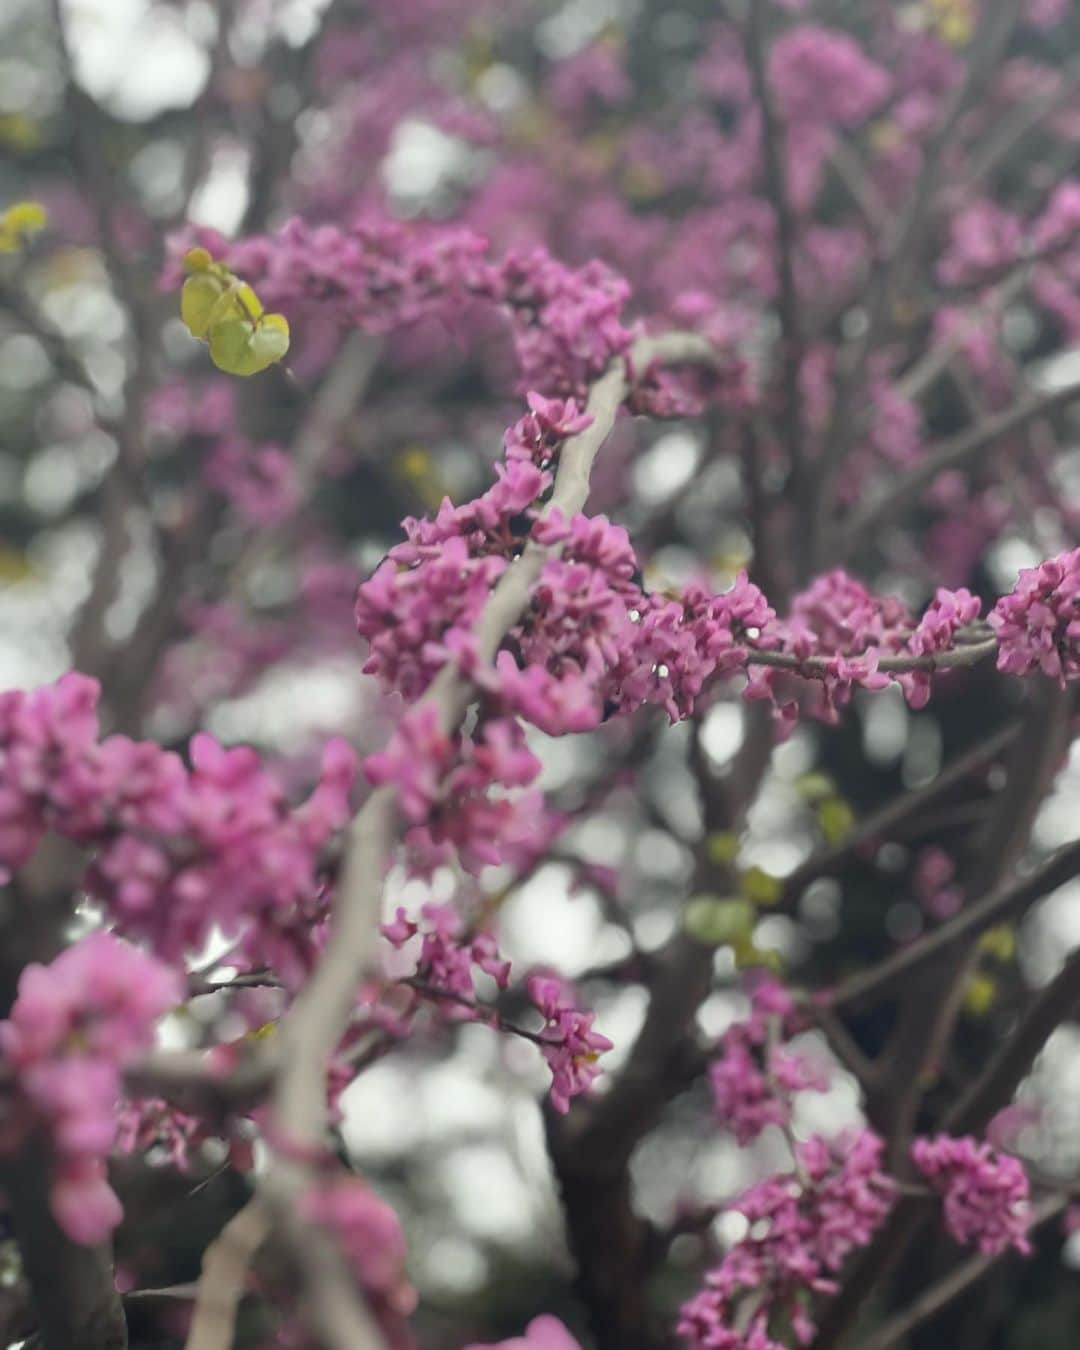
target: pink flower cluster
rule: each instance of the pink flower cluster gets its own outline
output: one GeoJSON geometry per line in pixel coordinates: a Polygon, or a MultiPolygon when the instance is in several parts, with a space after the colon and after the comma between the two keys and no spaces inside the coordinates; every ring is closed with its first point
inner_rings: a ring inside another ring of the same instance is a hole
{"type": "Polygon", "coordinates": [[[229,501],[241,518],[249,525],[267,527],[278,525],[296,511],[301,496],[293,461],[283,448],[274,445],[254,446],[237,436],[220,440],[209,458],[204,470],[206,481],[229,501]]]}
{"type": "Polygon", "coordinates": [[[552,1074],[551,1097],[553,1106],[561,1113],[568,1112],[571,1098],[587,1091],[601,1071],[597,1062],[600,1055],[612,1048],[612,1041],[592,1029],[596,1014],[579,1010],[562,980],[556,976],[535,973],[526,980],[527,995],[544,1017],[545,1023],[540,1035],[540,1047],[552,1074]]]}
{"type": "Polygon", "coordinates": [[[985,284],[996,280],[1019,259],[1024,242],[1023,224],[1018,217],[989,200],[973,202],[955,216],[950,223],[950,241],[938,264],[938,276],[945,285],[959,287],[985,284]]]}
{"type": "Polygon", "coordinates": [[[816,1136],[797,1147],[796,1172],[775,1176],[751,1188],[732,1206],[748,1220],[749,1232],[706,1277],[704,1289],[682,1307],[677,1329],[692,1350],[783,1350],[782,1333],[770,1334],[773,1320],[791,1327],[800,1345],[809,1343],[816,1329],[808,1305],[811,1296],[836,1292],[834,1279],[853,1250],[867,1243],[888,1215],[894,1201],[895,1183],[881,1170],[884,1142],[866,1130],[830,1143],[816,1136]]]}
{"type": "Polygon", "coordinates": [[[302,1199],[304,1219],[329,1231],[348,1262],[359,1285],[368,1297],[373,1311],[393,1337],[394,1322],[411,1313],[416,1303],[416,1295],[405,1274],[405,1241],[396,1212],[358,1177],[343,1174],[318,1183],[302,1199]]]}
{"type": "Polygon", "coordinates": [[[941,1135],[934,1138],[920,1138],[912,1146],[912,1158],[919,1171],[943,1197],[945,1225],[958,1244],[975,1244],[984,1255],[996,1255],[1012,1247],[1024,1254],[1031,1250],[1027,1235],[1030,1219],[1028,1178],[1022,1164],[1014,1157],[996,1152],[990,1145],[967,1137],[957,1138],[941,1135]]]}
{"type": "Polygon", "coordinates": [[[121,1205],[107,1182],[105,1162],[114,1144],[123,1067],[152,1045],[156,1020],[182,998],[181,982],[173,971],[136,948],[104,932],[95,932],[64,950],[50,965],[30,964],[23,969],[9,1019],[0,1024],[0,1051],[13,1072],[12,1095],[3,1142],[4,1153],[16,1151],[30,1132],[45,1131],[52,1153],[51,1207],[58,1223],[73,1241],[89,1245],[104,1240],[121,1219],[121,1205]]]}
{"type": "Polygon", "coordinates": [[[121,1154],[138,1154],[152,1159],[154,1152],[162,1153],[169,1164],[180,1171],[188,1171],[191,1150],[206,1138],[208,1133],[206,1123],[198,1117],[187,1114],[160,1098],[138,1098],[123,1102],[117,1114],[115,1151],[121,1154]]]}
{"type": "Polygon", "coordinates": [[[729,1028],[720,1039],[718,1056],[711,1062],[708,1073],[717,1115],[726,1128],[730,1129],[740,1147],[751,1143],[769,1125],[786,1126],[790,1123],[793,1093],[806,1090],[825,1091],[829,1084],[824,1072],[801,1055],[783,1047],[783,1042],[801,1029],[800,1020],[792,997],[774,980],[762,980],[753,990],[750,1016],[729,1028]]]}
{"type": "Polygon", "coordinates": [[[927,912],[936,919],[943,920],[955,914],[963,903],[964,891],[956,882],[956,863],[949,853],[937,846],[921,849],[916,860],[913,878],[914,889],[917,897],[927,912]]]}
{"type": "Polygon", "coordinates": [[[429,903],[421,908],[422,926],[409,920],[404,909],[399,907],[392,922],[382,926],[382,934],[396,947],[401,947],[421,933],[421,944],[415,971],[415,979],[462,1002],[448,1002],[444,1010],[448,1018],[467,1019],[474,1015],[468,1006],[477,998],[472,971],[474,966],[492,977],[499,988],[506,989],[512,964],[500,956],[494,936],[488,931],[470,935],[459,912],[452,905],[429,903]]]}
{"type": "Polygon", "coordinates": [[[422,703],[406,712],[385,750],[367,758],[364,771],[373,785],[391,784],[396,788],[402,811],[411,825],[406,838],[418,870],[426,871],[456,855],[466,869],[474,873],[489,865],[528,863],[556,826],[556,818],[547,813],[540,792],[505,794],[505,790],[523,789],[534,781],[541,765],[525,744],[523,725],[509,717],[485,718],[471,735],[445,735],[434,706],[422,703]]]}
{"type": "MultiPolygon", "coordinates": [[[[399,907],[393,920],[382,927],[382,934],[399,950],[420,936],[415,971],[405,981],[423,998],[435,998],[442,1016],[452,1021],[475,1020],[499,1029],[504,1026],[496,1009],[477,1000],[473,971],[475,967],[490,976],[501,990],[508,987],[512,963],[502,957],[491,932],[472,932],[452,905],[428,903],[422,907],[418,924],[399,907]]],[[[545,1019],[539,1034],[510,1025],[505,1028],[537,1043],[552,1073],[551,1100],[557,1111],[567,1112],[571,1098],[587,1090],[600,1072],[597,1061],[613,1044],[592,1028],[596,1014],[579,1009],[565,983],[555,976],[535,971],[525,981],[526,994],[545,1019]]]]}
{"type": "Polygon", "coordinates": [[[998,601],[988,619],[999,641],[998,668],[1013,674],[1028,674],[1038,670],[1063,684],[1067,681],[1080,678],[1080,551],[1079,547],[1042,563],[1038,567],[1021,570],[1015,590],[998,601]]]}
{"type": "Polygon", "coordinates": [[[555,1317],[544,1315],[532,1320],[528,1325],[523,1336],[513,1338],[494,1344],[483,1344],[475,1343],[465,1347],[464,1350],[581,1350],[579,1343],[567,1330],[564,1324],[555,1317]]]}
{"type": "MultiPolygon", "coordinates": [[[[350,817],[349,796],[357,768],[354,753],[344,741],[334,739],[325,747],[321,779],[304,806],[290,808],[281,789],[249,747],[225,749],[208,734],[196,735],[190,745],[191,766],[156,744],[115,736],[98,740],[97,682],[74,672],[29,693],[13,691],[0,696],[0,869],[24,865],[48,828],[95,851],[85,883],[125,932],[146,937],[160,956],[170,960],[201,947],[214,924],[229,936],[243,935],[255,960],[284,954],[260,952],[259,917],[281,923],[319,892],[319,861],[322,850],[350,817]]],[[[277,969],[286,980],[296,975],[287,962],[277,969]]]]}
{"type": "Polygon", "coordinates": [[[794,27],[779,37],[772,46],[769,59],[769,74],[784,120],[792,126],[808,123],[850,129],[864,122],[888,97],[893,84],[887,72],[868,58],[854,39],[842,32],[808,24],[794,27]]]}
{"type": "Polygon", "coordinates": [[[542,248],[512,252],[500,261],[489,261],[487,240],[462,226],[427,227],[369,214],[346,229],[330,224],[314,226],[294,217],[275,235],[230,242],[208,229],[188,230],[172,242],[173,257],[162,283],[174,287],[181,279],[180,258],[196,242],[254,286],[265,306],[295,314],[316,308],[320,319],[377,333],[394,332],[434,316],[449,324],[457,320],[465,301],[482,301],[499,307],[509,316],[523,388],[540,388],[550,395],[580,395],[616,356],[627,352],[635,334],[619,317],[631,291],[627,283],[603,263],[593,261],[576,270],[563,265],[542,248]]]}
{"type": "MultiPolygon", "coordinates": [[[[855,688],[882,689],[895,680],[913,707],[923,707],[929,696],[930,672],[914,670],[889,676],[878,669],[881,655],[931,656],[950,649],[958,631],[978,617],[981,602],[964,589],[952,592],[940,588],[918,624],[900,599],[876,596],[840,568],[815,579],[805,591],[795,596],[789,617],[769,630],[758,647],[782,651],[800,663],[822,660],[824,668],[796,668],[800,676],[812,683],[792,692],[815,691],[807,710],[824,721],[835,722],[841,709],[849,703],[855,688]]],[[[746,695],[771,699],[789,725],[797,714],[797,703],[779,699],[781,691],[793,688],[785,671],[768,667],[752,676],[746,695]]]]}

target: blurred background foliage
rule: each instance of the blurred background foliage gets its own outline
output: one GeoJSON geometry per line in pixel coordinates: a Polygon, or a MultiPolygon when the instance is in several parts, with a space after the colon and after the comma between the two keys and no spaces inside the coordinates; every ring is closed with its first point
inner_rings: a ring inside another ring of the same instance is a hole
{"type": "MultiPolygon", "coordinates": [[[[252,383],[225,385],[179,322],[176,295],[159,287],[167,234],[186,219],[234,234],[268,230],[298,209],[339,218],[376,203],[409,217],[466,216],[508,245],[539,237],[571,263],[598,255],[621,267],[627,244],[583,220],[596,184],[612,181],[641,219],[681,221],[699,204],[690,185],[673,190],[620,152],[641,127],[669,127],[693,104],[724,128],[730,115],[722,93],[703,97],[692,76],[718,12],[714,0],[591,0],[383,5],[307,0],[71,0],[64,8],[75,78],[70,82],[49,3],[7,0],[0,15],[0,207],[29,198],[46,206],[49,227],[28,249],[0,256],[0,683],[6,687],[50,680],[80,655],[79,626],[103,554],[115,550],[117,585],[104,613],[108,644],[92,653],[113,725],[181,745],[197,725],[258,744],[303,778],[320,733],[343,727],[366,749],[385,735],[385,716],[360,675],[350,616],[352,587],[398,537],[401,518],[481,491],[516,402],[499,332],[424,332],[387,347],[302,324],[287,362],[252,383]],[[301,519],[263,533],[236,519],[200,476],[223,424],[296,455],[325,429],[312,416],[337,371],[349,396],[301,519]],[[560,124],[550,85],[557,67],[597,40],[617,47],[630,95],[560,124]],[[520,208],[485,218],[484,187],[506,161],[543,166],[550,199],[523,173],[520,208]],[[386,47],[383,82],[351,79],[368,40],[386,47]],[[493,146],[468,121],[469,112],[501,129],[493,146]]],[[[745,832],[708,841],[716,863],[737,864],[738,896],[700,895],[687,917],[716,948],[717,984],[699,1019],[715,1035],[741,1010],[736,967],[761,960],[824,984],[914,938],[929,920],[916,897],[916,869],[928,849],[963,855],[1000,782],[961,783],[882,846],[870,837],[837,875],[800,889],[792,879],[813,851],[842,846],[874,812],[1015,719],[1022,690],[981,670],[916,714],[890,695],[867,697],[834,729],[803,725],[777,752],[745,832]]],[[[476,1332],[514,1334],[540,1309],[581,1326],[534,1090],[543,1077],[529,1050],[469,1025],[400,1051],[366,1070],[346,1098],[344,1145],[403,1217],[422,1303],[421,1343],[456,1350],[476,1332]]],[[[692,883],[702,821],[687,760],[688,725],[662,735],[648,720],[545,748],[546,786],[573,812],[602,765],[626,764],[626,782],[568,833],[564,852],[504,899],[504,949],[514,959],[557,962],[569,976],[661,946],[692,883]],[[617,869],[616,898],[589,867],[617,869]]],[[[632,528],[654,586],[684,579],[699,558],[728,578],[751,559],[746,482],[721,427],[672,423],[621,427],[602,466],[594,501],[632,528]]],[[[120,1180],[129,1212],[117,1253],[136,1284],[182,1285],[194,1278],[207,1235],[239,1201],[235,1179],[210,1157],[199,1175],[131,1164],[120,1180]]],[[[715,1204],[779,1161],[776,1139],[742,1151],[714,1128],[702,1084],[675,1101],[633,1161],[639,1207],[663,1230],[685,1209],[715,1204]]],[[[1011,1264],[959,1308],[946,1341],[960,1350],[1068,1350],[1080,1325],[1080,1244],[1047,1234],[1033,1261],[1011,1264]]],[[[988,1056],[1029,987],[1045,982],[1080,939],[1080,887],[1072,884],[985,947],[941,1094],[988,1056]]],[[[1070,1024],[1052,1039],[1029,1090],[1047,1105],[1025,1148],[1046,1172],[1072,1178],[1080,1166],[1080,1039],[1070,1024]]],[[[1055,523],[1033,511],[980,552],[960,581],[988,595],[1051,547],[1055,523]]],[[[1079,835],[1080,761],[1075,755],[1037,819],[1034,842],[1044,851],[1079,835]]],[[[716,1229],[673,1235],[656,1297],[671,1308],[694,1287],[716,1229]]],[[[602,1029],[625,1048],[644,1013],[640,982],[586,981],[602,1029]]],[[[899,535],[871,542],[860,562],[875,585],[930,583],[932,573],[899,535]]],[[[1014,181],[1017,197],[1059,177],[1080,159],[1080,135],[1033,140],[1014,181]]],[[[731,771],[749,715],[738,701],[720,701],[706,714],[701,743],[716,776],[731,771]]],[[[857,1117],[859,1096],[852,1080],[806,1104],[798,1128],[857,1117]]],[[[1018,308],[1015,337],[1029,363],[1059,353],[1061,336],[1018,308]]],[[[937,436],[967,423],[963,392],[944,380],[927,406],[937,436]]],[[[1032,61],[1076,64],[1080,11],[1052,41],[1029,36],[1032,61]]],[[[818,12],[856,31],[875,22],[871,0],[817,5],[818,12]]],[[[885,1006],[854,1029],[868,1053],[882,1046],[892,1014],[885,1006]]],[[[963,5],[929,5],[924,16],[964,44],[963,5]]],[[[933,278],[915,277],[909,299],[918,324],[933,306],[933,278]]],[[[641,284],[662,271],[664,235],[642,250],[641,284]]],[[[169,1346],[168,1314],[154,1307],[142,1342],[169,1346]]],[[[1080,453],[1063,455],[1066,491],[1080,478],[1080,453]]],[[[919,1350],[946,1343],[938,1330],[910,1341],[919,1350]]],[[[268,1334],[253,1312],[249,1343],[268,1334]]]]}

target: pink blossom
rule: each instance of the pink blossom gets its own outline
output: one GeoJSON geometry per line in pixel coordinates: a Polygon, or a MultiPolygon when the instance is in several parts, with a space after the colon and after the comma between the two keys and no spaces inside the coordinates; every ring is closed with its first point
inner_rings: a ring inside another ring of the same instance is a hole
{"type": "Polygon", "coordinates": [[[938,264],[938,276],[945,285],[956,287],[966,286],[994,280],[1017,261],[1023,245],[1023,227],[1019,218],[990,200],[968,204],[950,222],[950,241],[938,264]]]}
{"type": "Polygon", "coordinates": [[[548,1315],[543,1315],[532,1320],[526,1328],[524,1335],[495,1343],[472,1343],[463,1350],[581,1350],[580,1346],[559,1319],[548,1315]]]}
{"type": "Polygon", "coordinates": [[[122,1211],[106,1180],[104,1163],[116,1135],[116,1106],[121,1093],[121,1070],[152,1043],[156,1020],[181,999],[181,983],[174,972],[148,955],[100,930],[65,949],[49,966],[32,963],[23,968],[9,1018],[0,1023],[0,1050],[14,1071],[14,1114],[20,1124],[19,1137],[35,1128],[47,1131],[53,1150],[52,1208],[57,1221],[74,1241],[89,1244],[102,1241],[119,1221],[122,1211]]]}
{"type": "Polygon", "coordinates": [[[995,1152],[987,1143],[979,1143],[969,1137],[957,1138],[941,1135],[934,1138],[918,1138],[912,1146],[912,1158],[920,1172],[943,1197],[946,1228],[958,1243],[976,1245],[984,1255],[996,1255],[1012,1246],[1023,1254],[1031,1251],[1027,1235],[1030,1219],[1028,1178],[1022,1165],[1016,1158],[995,1152]]]}
{"type": "Polygon", "coordinates": [[[807,1307],[811,1295],[835,1292],[835,1279],[853,1250],[866,1245],[888,1215],[894,1201],[895,1185],[881,1170],[884,1142],[868,1130],[828,1143],[816,1136],[797,1147],[797,1172],[774,1176],[751,1188],[732,1206],[749,1220],[749,1234],[729,1250],[719,1265],[706,1275],[704,1290],[682,1306],[677,1331],[692,1350],[783,1350],[769,1333],[774,1314],[790,1322],[798,1344],[808,1344],[816,1329],[807,1307]]]}
{"type": "Polygon", "coordinates": [[[18,691],[0,696],[0,763],[5,784],[0,789],[0,865],[18,866],[27,860],[45,827],[96,850],[85,884],[127,934],[151,938],[159,954],[170,958],[202,944],[212,924],[256,941],[249,923],[255,915],[285,915],[318,893],[317,867],[320,851],[347,820],[356,757],[343,741],[331,741],[325,750],[321,782],[305,807],[291,812],[280,786],[263,768],[250,748],[225,749],[207,734],[192,738],[190,768],[174,753],[120,736],[97,740],[96,683],[74,673],[29,694],[18,691]]]}
{"type": "Polygon", "coordinates": [[[1034,568],[1022,569],[1015,590],[998,601],[988,619],[999,641],[998,668],[1013,674],[1025,674],[1038,670],[1062,683],[1080,676],[1080,549],[1073,549],[1034,568]]]}
{"type": "Polygon", "coordinates": [[[749,1017],[732,1025],[720,1039],[717,1056],[711,1062],[708,1075],[717,1117],[731,1131],[740,1147],[749,1144],[769,1125],[787,1126],[791,1119],[793,1093],[805,1090],[826,1091],[829,1079],[804,1056],[786,1047],[783,1043],[803,1028],[792,998],[772,979],[759,980],[751,993],[751,1011],[749,1017]]]}
{"type": "Polygon", "coordinates": [[[851,37],[838,31],[808,24],[794,27],[779,37],[773,45],[769,60],[769,75],[776,92],[784,118],[789,124],[822,123],[851,129],[867,119],[890,93],[891,81],[886,71],[869,59],[851,37]]]}
{"type": "Polygon", "coordinates": [[[405,1241],[397,1216],[391,1207],[377,1196],[361,1178],[346,1175],[318,1184],[302,1198],[302,1208],[306,1219],[329,1230],[340,1245],[360,1285],[373,1301],[376,1311],[381,1315],[407,1316],[415,1306],[416,1296],[405,1275],[405,1241]]]}
{"type": "Polygon", "coordinates": [[[292,460],[282,448],[271,445],[254,447],[239,438],[220,441],[204,468],[207,482],[226,497],[246,523],[258,526],[271,526],[279,524],[295,512],[300,502],[300,490],[292,460]]]}
{"type": "Polygon", "coordinates": [[[601,1071],[597,1063],[599,1056],[612,1048],[612,1042],[591,1028],[596,1014],[581,1012],[576,1008],[561,980],[557,977],[533,973],[526,982],[527,995],[544,1016],[545,1024],[541,1034],[541,1050],[552,1072],[551,1101],[557,1112],[567,1113],[571,1098],[587,1091],[601,1071]]]}

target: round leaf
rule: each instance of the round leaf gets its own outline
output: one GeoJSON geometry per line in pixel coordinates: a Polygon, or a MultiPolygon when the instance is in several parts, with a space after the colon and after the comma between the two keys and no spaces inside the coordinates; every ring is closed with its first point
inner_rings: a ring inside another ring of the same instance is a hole
{"type": "Polygon", "coordinates": [[[754,909],[750,902],[741,897],[723,898],[700,896],[690,900],[685,912],[684,925],[690,936],[705,945],[740,944],[748,941],[755,921],[754,909]]]}
{"type": "Polygon", "coordinates": [[[224,283],[212,273],[197,271],[185,280],[181,293],[181,318],[191,334],[198,338],[205,338],[215,315],[215,311],[224,293],[224,283]]]}
{"type": "Polygon", "coordinates": [[[209,334],[210,353],[215,365],[227,373],[243,376],[249,376],[260,372],[281,359],[289,349],[289,331],[287,322],[282,315],[265,315],[256,325],[245,319],[228,318],[214,324],[209,334]]]}

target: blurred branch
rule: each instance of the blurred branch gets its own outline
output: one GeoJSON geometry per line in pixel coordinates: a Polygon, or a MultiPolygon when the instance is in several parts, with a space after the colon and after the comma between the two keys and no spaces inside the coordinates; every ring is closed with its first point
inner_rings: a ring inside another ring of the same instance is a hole
{"type": "Polygon", "coordinates": [[[862,1006],[871,998],[879,998],[893,989],[902,978],[924,963],[1000,922],[1016,919],[1040,899],[1080,874],[1080,840],[1063,847],[1029,876],[1002,884],[981,899],[967,906],[954,917],[915,942],[899,950],[878,964],[858,973],[836,986],[829,1001],[831,1007],[852,1008],[862,1006]]]}
{"type": "MultiPolygon", "coordinates": [[[[867,1338],[859,1343],[855,1350],[887,1350],[926,1322],[961,1293],[979,1280],[1001,1262],[1009,1253],[1009,1249],[995,1255],[980,1255],[967,1260],[916,1298],[900,1313],[889,1319],[867,1338]]],[[[1067,1197],[1055,1196],[1045,1200],[1035,1207],[1031,1227],[1037,1228],[1060,1214],[1069,1202],[1067,1197]]]]}
{"type": "MultiPolygon", "coordinates": [[[[349,829],[342,874],[336,889],[329,942],[315,972],[280,1025],[281,1054],[272,1101],[268,1133],[274,1145],[274,1161],[264,1177],[260,1191],[302,1275],[313,1325],[331,1350],[365,1350],[384,1344],[334,1244],[301,1219],[297,1202],[311,1184],[326,1143],[325,1070],[351,1015],[359,982],[374,971],[383,882],[401,822],[394,788],[385,785],[371,793],[349,829]]],[[[663,337],[638,339],[626,360],[616,360],[592,387],[586,405],[592,423],[563,443],[553,491],[544,511],[571,517],[583,507],[589,494],[591,468],[631,388],[631,371],[645,372],[655,363],[696,362],[711,364],[717,359],[710,345],[692,334],[670,334],[663,337]]],[[[550,553],[534,541],[502,576],[489,596],[474,630],[479,661],[491,663],[507,632],[525,610],[534,583],[550,553]]],[[[462,720],[474,695],[473,683],[447,664],[415,707],[415,715],[432,708],[441,727],[450,732],[462,720]]]]}
{"type": "Polygon", "coordinates": [[[838,377],[833,403],[834,415],[818,469],[815,493],[810,512],[810,529],[814,537],[812,553],[819,566],[831,548],[827,540],[831,525],[837,476],[848,454],[862,403],[858,395],[862,389],[871,357],[879,347],[891,323],[890,309],[895,291],[906,270],[914,263],[940,183],[944,154],[964,114],[1005,49],[1021,10],[1020,0],[998,0],[982,12],[965,74],[942,118],[923,150],[923,168],[882,266],[872,275],[866,306],[865,326],[838,377]]]}
{"type": "Polygon", "coordinates": [[[1051,1035],[1080,1005],[1080,950],[1072,953],[1057,976],[1036,996],[979,1077],[953,1105],[942,1120],[941,1128],[948,1133],[963,1134],[980,1131],[996,1111],[1007,1105],[1051,1035]]]}
{"type": "MultiPolygon", "coordinates": [[[[785,131],[779,120],[768,81],[766,66],[764,23],[769,7],[767,0],[752,0],[748,6],[743,36],[755,97],[761,112],[767,196],[775,216],[780,290],[779,299],[781,374],[783,405],[780,421],[780,436],[787,449],[795,507],[807,500],[809,491],[808,466],[802,440],[800,378],[803,356],[800,306],[794,270],[796,227],[789,200],[783,157],[786,142],[785,131]]],[[[804,577],[808,570],[809,557],[803,557],[799,571],[804,577]]],[[[800,532],[799,538],[808,544],[810,532],[800,532]]]]}
{"type": "Polygon", "coordinates": [[[120,1296],[113,1283],[111,1252],[105,1247],[85,1247],[69,1239],[54,1220],[50,1201],[51,1161],[36,1137],[0,1171],[0,1176],[11,1210],[21,1258],[30,1284],[39,1342],[43,1350],[124,1350],[127,1345],[126,1322],[120,1296]]]}
{"type": "Polygon", "coordinates": [[[184,1350],[231,1350],[234,1340],[236,1318],[251,1262],[270,1231],[269,1218],[258,1199],[253,1199],[227,1222],[217,1239],[204,1252],[193,1315],[184,1350]]]}
{"type": "MultiPolygon", "coordinates": [[[[973,898],[984,896],[1008,875],[1027,846],[1035,816],[1060,767],[1064,741],[1068,730],[1069,697],[1064,690],[1044,678],[1034,683],[1021,734],[1009,751],[1004,789],[994,798],[991,814],[976,840],[960,879],[967,894],[973,898]]],[[[906,1157],[925,1091],[943,1063],[962,1006],[966,987],[979,958],[973,941],[961,956],[959,944],[925,967],[905,987],[899,1020],[881,1056],[890,1073],[883,1096],[890,1102],[890,1136],[895,1166],[906,1157]]]]}
{"type": "Polygon", "coordinates": [[[1052,392],[1020,402],[936,447],[930,447],[926,455],[915,467],[897,476],[885,496],[858,509],[839,528],[840,549],[845,555],[911,502],[943,472],[967,467],[982,452],[1040,417],[1047,416],[1080,400],[1080,380],[1052,392]]]}
{"type": "Polygon", "coordinates": [[[973,155],[967,177],[957,190],[961,198],[975,195],[983,181],[1003,163],[1027,134],[1065,105],[1080,87],[1080,62],[1073,60],[1062,66],[1060,86],[1044,96],[1023,100],[1005,117],[994,123],[992,132],[981,149],[973,155]]]}
{"type": "Polygon", "coordinates": [[[841,843],[812,856],[782,880],[783,890],[778,908],[791,913],[805,887],[816,878],[833,873],[869,843],[881,839],[919,813],[937,805],[940,799],[971,775],[992,763],[1015,738],[1022,724],[1018,720],[990,734],[948,764],[928,783],[921,787],[899,795],[859,821],[851,835],[841,843]]]}

